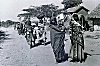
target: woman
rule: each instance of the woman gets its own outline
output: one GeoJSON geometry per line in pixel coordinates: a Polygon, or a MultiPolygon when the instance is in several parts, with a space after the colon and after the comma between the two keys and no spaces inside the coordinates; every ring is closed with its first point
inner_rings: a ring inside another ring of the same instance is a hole
{"type": "Polygon", "coordinates": [[[57,63],[59,63],[63,62],[67,60],[65,57],[64,43],[65,34],[64,29],[60,28],[62,27],[60,22],[59,24],[58,22],[59,26],[58,24],[57,26],[57,21],[55,16],[51,21],[50,28],[51,28],[50,32],[51,44],[55,57],[57,63]]]}
{"type": "Polygon", "coordinates": [[[70,61],[74,62],[78,62],[78,61],[82,62],[84,59],[84,51],[83,53],[84,47],[84,41],[82,31],[82,27],[81,27],[79,19],[77,14],[73,14],[72,19],[70,23],[70,32],[71,36],[70,34],[71,44],[72,44],[71,47],[69,56],[73,59],[70,61]]]}

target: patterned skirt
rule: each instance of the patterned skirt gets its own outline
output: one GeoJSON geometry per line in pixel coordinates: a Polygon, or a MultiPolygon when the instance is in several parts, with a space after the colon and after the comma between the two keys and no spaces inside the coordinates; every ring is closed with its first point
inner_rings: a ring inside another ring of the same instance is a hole
{"type": "Polygon", "coordinates": [[[74,32],[72,36],[70,37],[71,41],[71,46],[69,55],[72,59],[72,60],[76,61],[80,61],[80,62],[84,61],[84,41],[82,33],[80,33],[74,32]]]}

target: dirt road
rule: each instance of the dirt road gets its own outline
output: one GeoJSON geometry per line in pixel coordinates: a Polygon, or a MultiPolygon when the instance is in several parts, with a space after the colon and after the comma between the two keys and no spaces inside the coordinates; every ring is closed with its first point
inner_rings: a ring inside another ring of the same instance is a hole
{"type": "MultiPolygon", "coordinates": [[[[2,30],[7,34],[9,35],[5,37],[8,39],[4,39],[1,43],[0,41],[0,48],[1,46],[0,53],[0,66],[100,66],[100,50],[99,52],[100,48],[100,36],[99,38],[100,31],[89,32],[85,32],[84,34],[85,40],[85,52],[90,53],[88,54],[92,54],[92,56],[88,56],[85,62],[83,63],[74,63],[69,61],[69,60],[63,63],[56,64],[52,50],[51,46],[50,44],[45,46],[43,45],[41,45],[37,47],[30,49],[29,45],[27,43],[25,38],[23,37],[25,36],[19,35],[18,36],[18,32],[15,30],[13,30],[13,27],[8,27],[10,28],[0,28],[0,30],[2,30]]],[[[67,34],[67,39],[68,39],[65,43],[65,47],[66,53],[68,53],[70,46],[70,41],[68,36],[67,34]]]]}

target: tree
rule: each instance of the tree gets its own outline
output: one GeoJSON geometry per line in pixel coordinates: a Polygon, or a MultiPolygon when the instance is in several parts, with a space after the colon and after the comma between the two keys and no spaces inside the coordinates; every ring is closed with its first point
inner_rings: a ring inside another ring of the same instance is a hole
{"type": "Polygon", "coordinates": [[[24,17],[23,23],[24,22],[28,20],[26,19],[30,19],[32,17],[36,17],[41,21],[39,22],[43,21],[43,18],[48,17],[46,18],[51,18],[54,13],[56,14],[54,15],[57,15],[59,11],[58,10],[58,6],[57,6],[53,4],[46,4],[48,5],[35,6],[30,6],[29,8],[21,10],[27,12],[27,13],[18,14],[18,17],[22,18],[20,17],[24,17]]]}
{"type": "Polygon", "coordinates": [[[11,20],[7,20],[6,23],[8,26],[13,25],[15,23],[11,20]]]}
{"type": "Polygon", "coordinates": [[[63,0],[62,4],[64,4],[64,8],[66,9],[69,8],[74,7],[82,3],[82,0],[63,0]]]}
{"type": "Polygon", "coordinates": [[[55,4],[46,4],[48,5],[35,6],[31,6],[31,8],[25,9],[22,10],[25,11],[26,11],[31,13],[33,17],[37,17],[41,19],[41,18],[45,17],[49,17],[49,19],[52,15],[52,13],[57,11],[58,7],[58,6],[53,5],[55,4]]]}
{"type": "Polygon", "coordinates": [[[42,13],[43,13],[45,17],[50,17],[48,18],[52,17],[52,15],[55,11],[55,14],[58,8],[58,6],[56,6],[53,4],[49,4],[47,5],[42,5],[41,7],[42,13]]]}

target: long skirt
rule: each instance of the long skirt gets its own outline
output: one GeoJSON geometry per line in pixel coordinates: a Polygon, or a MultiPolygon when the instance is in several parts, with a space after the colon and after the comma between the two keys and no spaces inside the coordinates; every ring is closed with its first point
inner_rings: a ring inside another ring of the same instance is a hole
{"type": "Polygon", "coordinates": [[[71,38],[71,46],[69,55],[72,59],[72,60],[76,61],[80,61],[80,62],[84,61],[84,42],[83,35],[79,33],[78,35],[78,32],[75,36],[75,34],[69,38],[71,38]]]}
{"type": "Polygon", "coordinates": [[[58,31],[52,29],[50,32],[51,44],[55,57],[56,61],[60,61],[58,60],[63,61],[65,59],[65,55],[64,44],[65,33],[60,32],[56,32],[58,31]]]}

